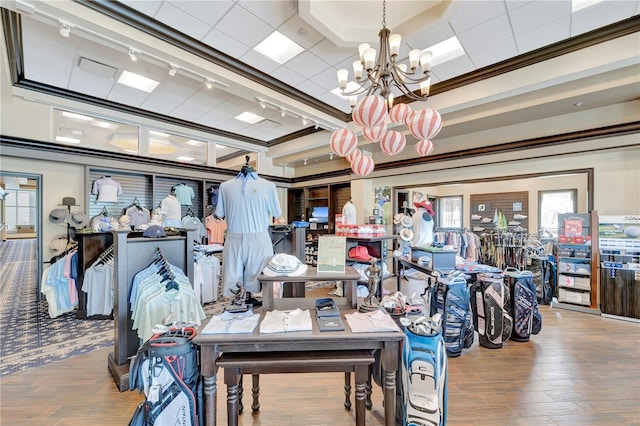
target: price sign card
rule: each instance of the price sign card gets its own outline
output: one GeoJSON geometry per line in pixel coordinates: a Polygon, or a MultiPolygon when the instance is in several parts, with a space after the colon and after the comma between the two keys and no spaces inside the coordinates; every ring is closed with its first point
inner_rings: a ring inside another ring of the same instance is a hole
{"type": "Polygon", "coordinates": [[[333,236],[325,235],[319,237],[318,242],[317,272],[337,272],[344,273],[346,266],[346,238],[343,236],[333,236]]]}

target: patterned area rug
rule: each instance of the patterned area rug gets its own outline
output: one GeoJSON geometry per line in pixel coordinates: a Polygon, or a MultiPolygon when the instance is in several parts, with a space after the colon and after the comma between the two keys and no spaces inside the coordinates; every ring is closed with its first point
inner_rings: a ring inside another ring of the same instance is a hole
{"type": "MultiPolygon", "coordinates": [[[[11,240],[0,244],[0,330],[0,376],[6,375],[86,353],[113,345],[114,339],[113,320],[97,320],[77,319],[74,313],[68,313],[55,318],[49,318],[46,300],[37,301],[36,294],[39,277],[36,277],[36,240],[11,240]]],[[[218,314],[232,300],[221,298],[216,302],[203,306],[207,316],[218,314]]],[[[334,282],[309,283],[308,290],[319,290],[326,287],[334,288],[334,282]]]]}

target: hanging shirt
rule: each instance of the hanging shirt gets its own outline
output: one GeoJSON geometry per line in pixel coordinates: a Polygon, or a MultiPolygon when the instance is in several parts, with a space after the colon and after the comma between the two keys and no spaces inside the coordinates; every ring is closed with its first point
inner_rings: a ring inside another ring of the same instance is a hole
{"type": "Polygon", "coordinates": [[[222,183],[219,188],[218,201],[216,208],[216,217],[225,218],[229,232],[242,234],[263,232],[267,231],[273,217],[281,217],[281,210],[275,184],[260,177],[254,171],[245,176],[241,173],[234,179],[222,183]]]}
{"type": "Polygon", "coordinates": [[[129,224],[137,228],[139,225],[146,224],[150,221],[151,218],[149,210],[141,207],[133,206],[126,210],[125,215],[129,216],[130,220],[129,224]]]}
{"type": "Polygon", "coordinates": [[[205,227],[207,231],[209,244],[224,244],[224,234],[227,228],[226,223],[224,219],[217,219],[212,215],[205,217],[205,227]]]}
{"type": "Polygon", "coordinates": [[[179,227],[182,225],[181,218],[181,207],[180,203],[175,196],[170,194],[164,198],[161,202],[160,207],[162,214],[163,222],[163,226],[172,226],[179,227]]]}
{"type": "Polygon", "coordinates": [[[194,190],[189,186],[184,184],[180,184],[174,187],[176,196],[181,205],[188,205],[188,206],[192,205],[192,200],[195,196],[194,190]]]}
{"type": "Polygon", "coordinates": [[[118,196],[122,194],[121,184],[110,177],[103,177],[93,182],[92,194],[98,195],[97,201],[102,202],[118,202],[118,196]]]}
{"type": "Polygon", "coordinates": [[[343,207],[342,211],[343,223],[344,224],[356,224],[357,220],[356,215],[356,209],[354,204],[350,201],[348,201],[343,207]]]}

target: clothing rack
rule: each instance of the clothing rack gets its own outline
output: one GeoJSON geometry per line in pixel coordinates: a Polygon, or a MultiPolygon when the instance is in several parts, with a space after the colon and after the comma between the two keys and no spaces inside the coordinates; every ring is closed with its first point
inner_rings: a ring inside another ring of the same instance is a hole
{"type": "Polygon", "coordinates": [[[163,260],[183,270],[189,280],[193,285],[194,275],[194,260],[193,256],[194,246],[194,231],[181,229],[179,235],[160,238],[149,238],[139,237],[140,234],[124,230],[111,231],[114,238],[113,252],[114,256],[114,351],[108,355],[108,368],[119,390],[123,391],[129,389],[129,358],[136,354],[140,344],[137,334],[133,328],[133,321],[130,310],[129,297],[134,276],[157,259],[160,252],[163,260]]]}

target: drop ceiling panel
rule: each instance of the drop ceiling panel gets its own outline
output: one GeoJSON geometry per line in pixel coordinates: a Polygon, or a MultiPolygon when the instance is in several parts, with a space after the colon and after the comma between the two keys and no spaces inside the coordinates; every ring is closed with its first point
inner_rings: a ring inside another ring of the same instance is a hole
{"type": "Polygon", "coordinates": [[[639,2],[635,1],[607,1],[579,11],[573,14],[571,30],[571,35],[575,36],[612,23],[624,19],[634,13],[638,6],[639,2]]]}
{"type": "Polygon", "coordinates": [[[485,66],[493,64],[517,55],[518,51],[516,44],[513,38],[509,38],[495,44],[473,52],[469,52],[469,56],[476,68],[481,68],[485,66]]]}
{"type": "Polygon", "coordinates": [[[293,58],[285,64],[286,67],[298,73],[304,77],[310,78],[323,71],[331,67],[321,59],[311,53],[305,51],[293,58]]]}
{"type": "Polygon", "coordinates": [[[461,75],[474,70],[475,69],[474,65],[471,61],[468,56],[461,56],[433,67],[432,71],[440,81],[443,81],[456,76],[461,75]]]}
{"type": "Polygon", "coordinates": [[[150,94],[141,90],[129,87],[122,84],[115,84],[109,94],[107,98],[110,101],[141,108],[142,103],[148,98],[150,94]]]}
{"type": "Polygon", "coordinates": [[[252,47],[258,44],[272,32],[273,28],[255,16],[244,9],[239,7],[234,7],[216,24],[215,28],[225,33],[234,39],[248,46],[252,47]]]}
{"type": "Polygon", "coordinates": [[[478,25],[466,31],[458,33],[458,38],[463,47],[466,52],[473,52],[497,43],[513,36],[507,14],[503,14],[486,22],[478,25]]]}
{"type": "Polygon", "coordinates": [[[192,96],[185,102],[174,110],[172,114],[178,118],[195,122],[212,109],[221,104],[232,96],[226,92],[217,90],[208,90],[203,88],[192,96]]]}
{"type": "Polygon", "coordinates": [[[185,34],[198,40],[204,37],[210,29],[210,25],[184,11],[173,4],[165,2],[160,9],[156,16],[157,19],[185,34]]]}
{"type": "Polygon", "coordinates": [[[164,1],[158,0],[147,0],[143,1],[135,0],[118,0],[122,3],[126,4],[127,6],[137,10],[149,16],[155,17],[156,13],[160,8],[163,2],[164,1]]]}
{"type": "Polygon", "coordinates": [[[526,4],[510,12],[509,14],[514,34],[520,34],[526,32],[554,21],[571,15],[571,2],[551,1],[535,1],[526,4]]]}
{"type": "Polygon", "coordinates": [[[225,53],[230,56],[236,58],[240,57],[250,50],[250,47],[232,38],[215,28],[213,28],[202,40],[204,43],[214,47],[218,50],[225,53]]]}
{"type": "Polygon", "coordinates": [[[195,18],[203,22],[209,26],[214,26],[219,20],[223,16],[234,6],[234,2],[231,0],[204,1],[200,0],[172,0],[168,2],[195,18]]]}
{"type": "Polygon", "coordinates": [[[556,42],[569,37],[569,31],[571,18],[568,16],[546,24],[533,30],[516,35],[516,41],[519,53],[525,53],[556,42]]]}
{"type": "Polygon", "coordinates": [[[299,74],[291,70],[285,66],[281,66],[271,73],[271,75],[279,80],[287,82],[289,85],[294,86],[305,80],[305,78],[299,74]]]}
{"type": "Polygon", "coordinates": [[[317,84],[312,80],[308,79],[297,85],[296,88],[314,97],[316,97],[327,92],[324,88],[317,84]]]}
{"type": "Polygon", "coordinates": [[[262,20],[271,26],[275,28],[279,27],[298,11],[296,1],[290,0],[272,0],[268,1],[258,0],[241,0],[237,2],[238,5],[262,20]]]}
{"type": "Polygon", "coordinates": [[[280,67],[280,64],[271,59],[256,51],[251,49],[239,58],[243,62],[259,70],[268,74],[280,67]]]}
{"type": "Polygon", "coordinates": [[[169,114],[196,93],[195,87],[190,90],[186,89],[187,85],[182,82],[183,78],[176,76],[175,77],[167,79],[160,85],[154,91],[145,101],[141,107],[146,110],[151,111],[156,111],[162,114],[169,114]]]}
{"type": "Polygon", "coordinates": [[[310,25],[299,17],[298,15],[294,15],[282,25],[277,30],[288,37],[299,45],[306,49],[308,49],[315,45],[325,38],[322,34],[321,34],[310,25]]]}
{"type": "Polygon", "coordinates": [[[355,52],[357,52],[357,48],[350,48],[338,47],[328,39],[324,39],[309,49],[309,51],[329,64],[334,66],[339,63],[348,59],[352,58],[352,63],[356,58],[355,52]]]}
{"type": "Polygon", "coordinates": [[[78,93],[82,93],[101,99],[107,98],[115,83],[115,79],[96,76],[78,68],[75,68],[72,72],[69,80],[68,89],[78,93]]]}
{"type": "Polygon", "coordinates": [[[485,22],[489,21],[497,17],[506,13],[505,3],[498,1],[460,1],[454,14],[449,22],[453,29],[457,32],[463,32],[485,22]]]}

